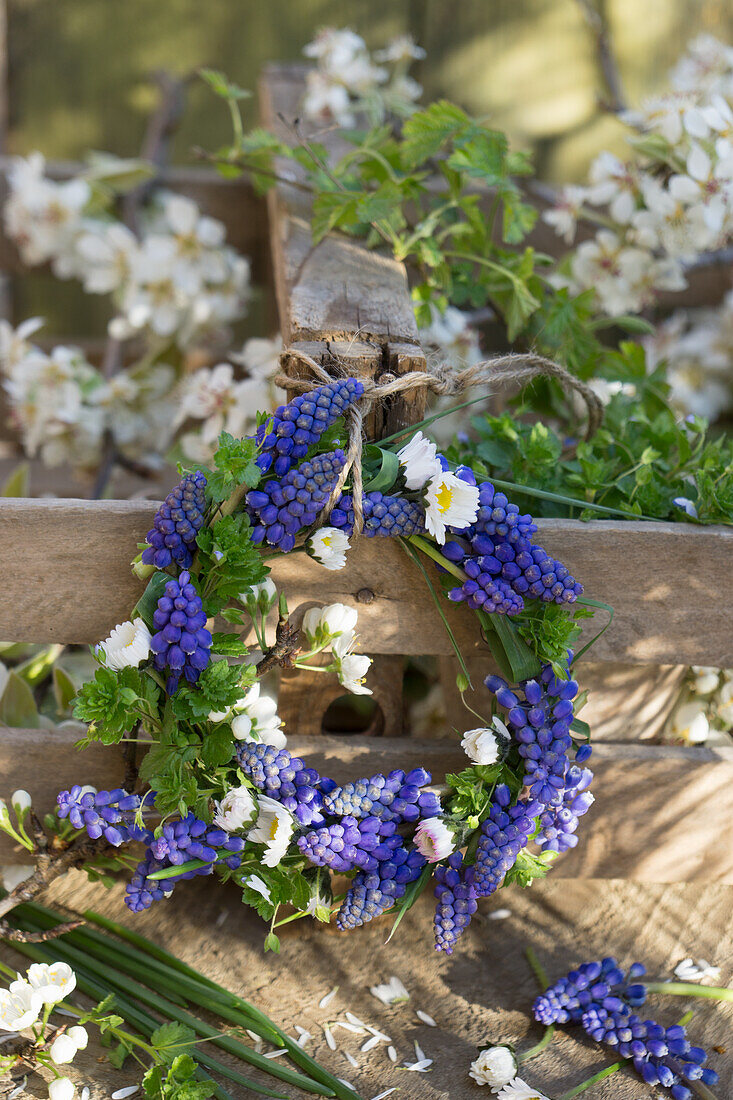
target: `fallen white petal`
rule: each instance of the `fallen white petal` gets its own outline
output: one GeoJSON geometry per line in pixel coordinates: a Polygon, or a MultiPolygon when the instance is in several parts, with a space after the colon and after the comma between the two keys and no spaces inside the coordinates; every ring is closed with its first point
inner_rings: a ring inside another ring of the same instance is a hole
{"type": "Polygon", "coordinates": [[[367,1031],[381,1040],[385,1042],[391,1042],[391,1037],[380,1031],[377,1028],[367,1025],[367,1031]]]}
{"type": "Polygon", "coordinates": [[[348,1021],[354,1025],[364,1028],[366,1026],[363,1021],[356,1016],[350,1012],[346,1012],[345,1014],[348,1021]]]}
{"type": "Polygon", "coordinates": [[[362,1052],[367,1052],[375,1047],[380,1041],[379,1037],[373,1036],[364,1043],[360,1048],[362,1052]]]}
{"type": "Polygon", "coordinates": [[[433,1027],[437,1027],[436,1021],[428,1014],[420,1010],[416,1010],[416,1014],[421,1021],[427,1025],[433,1027]]]}
{"type": "Polygon", "coordinates": [[[396,1063],[398,1059],[396,1048],[393,1046],[389,1046],[387,1052],[389,1059],[394,1063],[396,1063]]]}
{"type": "Polygon", "coordinates": [[[264,1058],[269,1059],[274,1059],[279,1057],[287,1053],[287,1048],[283,1048],[275,1051],[269,1052],[264,1054],[264,1058]]]}
{"type": "Polygon", "coordinates": [[[14,1088],[8,1095],[7,1100],[13,1100],[22,1094],[25,1088],[27,1081],[27,1077],[24,1077],[21,1083],[14,1088]]]}
{"type": "Polygon", "coordinates": [[[71,1011],[67,1009],[60,1007],[54,1006],[52,1010],[53,1012],[72,1019],[79,1020],[79,1013],[71,1011]]]}
{"type": "Polygon", "coordinates": [[[326,1041],[329,1048],[333,1051],[337,1050],[337,1045],[330,1028],[325,1024],[323,1029],[326,1041]]]}
{"type": "Polygon", "coordinates": [[[344,1055],[349,1063],[353,1068],[358,1068],[359,1064],[353,1055],[349,1052],[345,1050],[344,1055]]]}
{"type": "Polygon", "coordinates": [[[228,918],[229,914],[229,909],[222,909],[216,919],[215,924],[215,928],[221,928],[228,918]]]}
{"type": "Polygon", "coordinates": [[[111,1094],[111,1100],[126,1100],[126,1098],[135,1094],[139,1089],[140,1085],[132,1085],[119,1089],[111,1094]]]}
{"type": "Polygon", "coordinates": [[[338,1081],[346,1087],[355,1092],[353,1085],[346,1079],[341,1078],[337,1078],[338,1081]]]}
{"type": "Polygon", "coordinates": [[[415,1054],[418,1061],[424,1061],[427,1057],[425,1053],[422,1049],[417,1040],[414,1041],[415,1054]]]}
{"type": "Polygon", "coordinates": [[[259,1041],[261,1037],[256,1033],[251,1030],[247,1029],[246,1030],[247,1035],[255,1042],[259,1041]]]}
{"type": "Polygon", "coordinates": [[[488,918],[492,920],[500,920],[505,919],[511,916],[511,910],[505,908],[501,908],[492,911],[488,913],[488,918]]]}
{"type": "Polygon", "coordinates": [[[88,1086],[84,1086],[82,1090],[80,1100],[90,1100],[90,1090],[88,1086]]]}
{"type": "Polygon", "coordinates": [[[434,1062],[430,1059],[424,1059],[412,1064],[404,1063],[404,1067],[409,1071],[425,1072],[434,1062]]]}
{"type": "Polygon", "coordinates": [[[319,1007],[324,1009],[328,1005],[336,994],[339,988],[340,987],[336,986],[327,994],[319,1001],[319,1007]]]}
{"type": "Polygon", "coordinates": [[[392,1087],[384,1091],[371,1098],[371,1100],[383,1100],[394,1092],[397,1091],[397,1087],[392,1087]]]}
{"type": "Polygon", "coordinates": [[[363,1027],[356,1026],[355,1024],[349,1023],[342,1021],[337,1021],[332,1024],[332,1028],[340,1027],[349,1032],[355,1034],[364,1034],[366,1029],[363,1027]]]}

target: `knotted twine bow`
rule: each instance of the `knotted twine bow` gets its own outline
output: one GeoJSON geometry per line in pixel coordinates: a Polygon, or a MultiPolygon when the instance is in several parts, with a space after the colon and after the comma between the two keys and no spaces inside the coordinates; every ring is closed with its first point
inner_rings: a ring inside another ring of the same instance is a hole
{"type": "MultiPolygon", "coordinates": [[[[554,361],[533,353],[523,354],[512,353],[482,361],[472,366],[456,369],[446,364],[423,371],[412,371],[402,375],[383,374],[379,383],[368,377],[358,377],[364,388],[362,396],[345,412],[349,438],[345,463],[318,522],[325,523],[339,498],[347,479],[351,474],[355,534],[362,531],[364,522],[362,498],[363,489],[361,460],[363,441],[363,418],[374,403],[390,397],[423,388],[440,396],[459,396],[473,387],[496,381],[506,384],[513,382],[526,383],[537,377],[555,378],[569,391],[577,393],[586,405],[588,416],[585,438],[590,439],[600,425],[603,417],[603,404],[593,390],[554,361]]],[[[335,380],[334,375],[302,350],[290,347],[280,355],[281,367],[294,362],[309,371],[313,378],[294,378],[284,372],[275,376],[275,383],[281,387],[303,393],[335,380]]],[[[335,377],[348,376],[346,366],[334,359],[341,372],[335,377]]]]}

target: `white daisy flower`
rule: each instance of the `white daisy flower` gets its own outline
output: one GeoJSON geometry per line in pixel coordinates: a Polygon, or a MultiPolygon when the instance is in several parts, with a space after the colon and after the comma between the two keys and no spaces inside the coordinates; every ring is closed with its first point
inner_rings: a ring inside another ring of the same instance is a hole
{"type": "Polygon", "coordinates": [[[499,1100],[548,1100],[550,1099],[537,1089],[527,1084],[523,1079],[516,1077],[504,1086],[498,1094],[499,1100]]]}
{"type": "Polygon", "coordinates": [[[706,704],[700,700],[696,701],[692,700],[679,707],[672,719],[671,729],[674,735],[692,744],[704,743],[708,738],[710,731],[709,721],[706,712],[706,704]]]}
{"type": "Polygon", "coordinates": [[[471,1063],[469,1075],[478,1085],[488,1085],[493,1092],[497,1092],[511,1081],[515,1079],[518,1071],[517,1060],[509,1047],[502,1045],[496,1045],[481,1051],[477,1058],[471,1063]]]}
{"type": "Polygon", "coordinates": [[[416,490],[421,489],[436,476],[442,474],[442,468],[437,457],[437,449],[435,444],[418,430],[410,440],[397,454],[404,471],[405,485],[408,490],[416,490]]]}
{"type": "Polygon", "coordinates": [[[460,745],[470,760],[477,764],[486,765],[495,763],[499,756],[500,745],[494,730],[487,728],[477,728],[465,732],[460,745]]]}
{"type": "Polygon", "coordinates": [[[479,492],[478,487],[461,480],[454,474],[448,471],[442,471],[429,482],[425,493],[426,507],[425,526],[438,544],[445,544],[446,527],[450,526],[462,531],[477,519],[479,492]]]}
{"type": "Polygon", "coordinates": [[[107,667],[117,670],[127,667],[137,667],[150,655],[151,635],[143,619],[139,617],[132,621],[127,621],[115,627],[108,638],[99,644],[96,648],[97,654],[101,651],[104,655],[107,667]]]}
{"type": "Polygon", "coordinates": [[[255,826],[248,832],[248,840],[253,843],[264,844],[266,849],[261,862],[268,867],[276,867],[285,854],[295,827],[294,819],[287,809],[274,799],[263,795],[258,798],[258,816],[255,826]]]}
{"type": "Polygon", "coordinates": [[[429,863],[438,863],[453,853],[455,846],[453,833],[442,818],[435,817],[424,819],[418,824],[414,836],[414,845],[429,863]]]}
{"type": "Polygon", "coordinates": [[[221,801],[216,803],[216,813],[213,819],[213,824],[229,832],[233,832],[250,825],[254,819],[257,809],[257,805],[250,789],[244,785],[239,787],[230,789],[221,801]]]}
{"type": "Polygon", "coordinates": [[[327,569],[333,571],[343,569],[346,563],[346,553],[350,548],[349,540],[342,530],[330,526],[326,526],[317,530],[306,542],[306,549],[309,555],[327,569]]]}

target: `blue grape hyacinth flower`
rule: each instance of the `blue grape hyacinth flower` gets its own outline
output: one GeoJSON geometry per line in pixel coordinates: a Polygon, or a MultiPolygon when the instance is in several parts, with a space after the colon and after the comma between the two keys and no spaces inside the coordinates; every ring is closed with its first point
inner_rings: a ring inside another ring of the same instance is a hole
{"type": "Polygon", "coordinates": [[[149,545],[142,553],[142,562],[163,570],[174,562],[185,569],[190,567],[196,546],[197,535],[204,522],[206,477],[201,470],[185,476],[179,484],[169,494],[154,516],[153,525],[146,537],[149,545]]]}
{"type": "Polygon", "coordinates": [[[157,631],[152,637],[151,648],[154,654],[154,666],[160,670],[169,669],[166,690],[170,696],[176,691],[182,674],[189,683],[195,683],[209,662],[213,635],[205,628],[206,618],[200,598],[188,572],[184,570],[177,579],[172,579],[166,584],[163,595],[158,601],[152,620],[157,631]]]}

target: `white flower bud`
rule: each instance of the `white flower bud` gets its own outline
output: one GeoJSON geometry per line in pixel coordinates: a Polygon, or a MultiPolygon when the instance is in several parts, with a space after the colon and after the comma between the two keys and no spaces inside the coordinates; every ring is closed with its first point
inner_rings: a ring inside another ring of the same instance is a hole
{"type": "Polygon", "coordinates": [[[62,1077],[52,1081],[49,1085],[49,1100],[70,1100],[74,1097],[75,1089],[74,1083],[67,1077],[62,1077]]]}
{"type": "Polygon", "coordinates": [[[66,1034],[73,1040],[76,1045],[78,1050],[82,1050],[86,1049],[89,1040],[87,1031],[82,1025],[74,1025],[67,1030],[66,1034]]]}
{"type": "Polygon", "coordinates": [[[49,1053],[52,1060],[55,1064],[66,1064],[72,1062],[77,1052],[77,1043],[67,1034],[60,1034],[53,1042],[49,1048],[49,1053]]]}
{"type": "Polygon", "coordinates": [[[17,817],[22,820],[31,808],[32,802],[31,796],[26,790],[20,789],[14,792],[11,797],[11,802],[17,817]]]}
{"type": "Polygon", "coordinates": [[[492,1091],[496,1092],[517,1077],[518,1067],[516,1059],[511,1049],[507,1046],[499,1045],[481,1051],[475,1061],[471,1063],[469,1076],[480,1085],[488,1084],[492,1091]]]}

